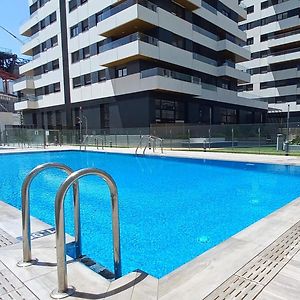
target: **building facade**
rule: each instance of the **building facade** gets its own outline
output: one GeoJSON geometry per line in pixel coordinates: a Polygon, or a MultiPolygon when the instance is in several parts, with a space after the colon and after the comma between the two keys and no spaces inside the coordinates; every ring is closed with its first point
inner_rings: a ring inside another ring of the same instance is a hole
{"type": "Polygon", "coordinates": [[[236,64],[250,59],[250,52],[242,47],[246,41],[246,33],[238,29],[238,22],[244,20],[247,14],[244,8],[239,5],[239,0],[167,0],[163,1],[131,0],[120,1],[114,0],[29,0],[31,18],[21,27],[21,34],[31,38],[22,48],[22,54],[33,56],[33,60],[19,69],[24,78],[15,85],[15,89],[23,100],[16,104],[16,109],[23,112],[25,123],[44,128],[73,128],[77,126],[79,116],[81,112],[88,118],[89,128],[120,128],[147,127],[155,123],[190,123],[203,124],[250,123],[263,121],[266,113],[266,104],[260,101],[242,98],[237,95],[238,82],[250,82],[250,75],[244,71],[236,68],[236,64]]]}
{"type": "Polygon", "coordinates": [[[247,69],[251,76],[251,83],[239,85],[240,95],[253,98],[259,98],[269,103],[269,111],[270,121],[274,120],[274,117],[286,118],[288,109],[290,110],[291,121],[300,121],[300,0],[244,0],[243,2],[247,9],[248,15],[247,20],[240,22],[240,29],[247,33],[247,47],[251,53],[251,60],[247,62],[243,62],[242,66],[247,69]]]}

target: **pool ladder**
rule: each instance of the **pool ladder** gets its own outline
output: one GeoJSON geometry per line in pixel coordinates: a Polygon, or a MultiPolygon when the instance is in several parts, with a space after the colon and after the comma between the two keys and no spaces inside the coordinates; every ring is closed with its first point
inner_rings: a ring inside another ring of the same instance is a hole
{"type": "Polygon", "coordinates": [[[154,153],[157,147],[157,142],[159,142],[160,143],[161,153],[163,153],[163,139],[155,136],[149,135],[142,135],[140,139],[139,143],[135,151],[135,154],[138,154],[138,150],[141,148],[142,150],[142,147],[143,141],[147,141],[146,142],[145,146],[143,150],[143,154],[145,154],[147,147],[151,148],[151,145],[154,153]]]}
{"type": "Polygon", "coordinates": [[[51,292],[50,296],[55,299],[61,299],[69,296],[76,292],[74,288],[68,286],[66,256],[65,220],[64,210],[64,201],[67,193],[71,186],[73,187],[74,215],[75,249],[75,260],[82,256],[81,238],[80,215],[79,187],[78,180],[83,177],[89,175],[95,175],[103,179],[107,184],[110,191],[112,210],[113,251],[114,253],[114,268],[115,278],[119,278],[122,276],[121,267],[120,237],[119,220],[118,195],[117,187],[115,181],[110,175],[103,171],[95,168],[88,168],[79,170],[74,172],[72,169],[65,165],[60,163],[51,162],[37,166],[27,175],[23,183],[21,192],[22,196],[22,225],[23,247],[23,257],[22,261],[16,264],[20,267],[26,267],[37,263],[37,259],[32,259],[31,246],[30,201],[29,192],[32,180],[40,173],[47,169],[54,168],[62,170],[67,173],[68,176],[58,189],[55,200],[56,245],[57,265],[58,283],[58,288],[51,292]]]}

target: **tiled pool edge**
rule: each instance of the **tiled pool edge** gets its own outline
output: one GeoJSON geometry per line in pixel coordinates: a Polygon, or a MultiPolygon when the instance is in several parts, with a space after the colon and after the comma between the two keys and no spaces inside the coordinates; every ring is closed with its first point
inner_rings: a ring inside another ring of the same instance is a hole
{"type": "Polygon", "coordinates": [[[162,278],[159,282],[159,299],[174,299],[175,294],[177,298],[193,300],[206,297],[251,260],[300,220],[300,198],[297,199],[243,230],[232,237],[201,255],[162,278]]]}
{"type": "MultiPolygon", "coordinates": [[[[153,296],[150,299],[195,299],[204,298],[235,273],[292,226],[299,221],[300,211],[300,197],[289,204],[245,229],[231,238],[203,254],[159,280],[150,276],[147,280],[152,282],[148,287],[143,290],[148,294],[153,296]]],[[[50,226],[36,219],[34,230],[42,230],[50,226]]],[[[11,224],[6,224],[5,229],[10,228],[10,233],[17,236],[16,229],[11,228],[11,224]]],[[[117,280],[113,285],[120,285],[117,280]]],[[[10,207],[16,211],[21,212],[12,207],[10,207]]],[[[9,207],[11,205],[3,204],[9,207]]]]}
{"type": "MultiPolygon", "coordinates": [[[[154,282],[158,282],[158,295],[159,299],[202,299],[208,295],[223,282],[228,278],[235,273],[235,270],[244,265],[263,249],[293,225],[300,219],[300,199],[297,199],[292,202],[237,234],[223,243],[212,249],[159,280],[153,278],[154,282]],[[235,262],[240,258],[239,263],[235,262]]],[[[284,157],[277,157],[281,161],[265,161],[265,163],[274,163],[290,165],[300,165],[300,158],[290,157],[289,161],[284,157]]],[[[186,156],[178,156],[180,157],[195,158],[204,159],[203,155],[195,157],[189,152],[186,156]]],[[[152,296],[154,291],[148,287],[147,293],[151,291],[152,296]]],[[[241,159],[233,161],[246,161],[241,159]]],[[[68,150],[79,150],[77,149],[65,149],[68,150]]],[[[222,156],[221,160],[226,160],[222,156]]],[[[210,156],[205,158],[212,159],[210,156]]],[[[125,153],[129,155],[134,153],[125,153]]],[[[248,162],[257,162],[251,160],[248,162]]]]}

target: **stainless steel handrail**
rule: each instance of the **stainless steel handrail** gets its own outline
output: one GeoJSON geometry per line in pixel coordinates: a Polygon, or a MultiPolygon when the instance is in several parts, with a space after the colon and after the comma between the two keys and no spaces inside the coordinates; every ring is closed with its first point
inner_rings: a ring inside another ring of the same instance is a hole
{"type": "Polygon", "coordinates": [[[80,142],[80,151],[82,147],[84,144],[84,149],[86,152],[87,146],[87,144],[89,136],[87,135],[86,135],[83,141],[82,142],[81,144],[80,142]]]}
{"type": "MultiPolygon", "coordinates": [[[[30,201],[29,192],[31,183],[34,178],[40,173],[44,170],[51,168],[59,169],[65,171],[69,175],[73,173],[73,170],[67,166],[63,164],[53,162],[55,163],[47,163],[39,165],[30,172],[25,179],[23,183],[21,192],[22,196],[22,224],[23,246],[23,261],[16,263],[20,267],[24,267],[29,266],[35,263],[37,259],[32,259],[31,246],[31,235],[30,212],[30,201]]],[[[73,187],[74,205],[74,217],[75,247],[75,251],[76,258],[81,257],[81,238],[80,217],[79,194],[79,190],[78,183],[74,183],[73,187]]]]}
{"type": "Polygon", "coordinates": [[[135,154],[137,154],[139,149],[142,145],[144,138],[148,138],[148,144],[147,142],[143,150],[143,154],[145,154],[146,150],[149,145],[151,146],[151,142],[152,142],[152,146],[153,152],[155,152],[156,146],[156,142],[159,141],[160,141],[161,153],[163,153],[163,139],[155,136],[147,135],[149,136],[141,136],[139,143],[135,151],[135,154]]]}
{"type": "Polygon", "coordinates": [[[115,277],[118,278],[122,276],[121,267],[120,236],[119,222],[118,193],[115,181],[113,179],[109,174],[101,170],[93,168],[87,168],[75,172],[68,176],[68,177],[60,187],[57,193],[55,203],[56,236],[57,267],[58,279],[58,289],[51,292],[51,297],[57,299],[66,297],[74,293],[74,287],[68,287],[66,258],[65,239],[65,228],[64,205],[65,196],[71,185],[78,181],[82,177],[89,175],[96,175],[105,180],[109,187],[111,196],[112,212],[113,241],[114,263],[114,267],[115,277]]]}
{"type": "Polygon", "coordinates": [[[138,145],[135,151],[135,154],[137,154],[139,148],[141,147],[142,143],[143,140],[145,136],[143,134],[140,138],[139,144],[138,145]]]}

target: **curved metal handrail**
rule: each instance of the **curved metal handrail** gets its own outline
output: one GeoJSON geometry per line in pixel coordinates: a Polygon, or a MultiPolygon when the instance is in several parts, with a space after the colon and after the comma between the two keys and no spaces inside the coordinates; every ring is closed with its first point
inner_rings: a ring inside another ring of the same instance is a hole
{"type": "Polygon", "coordinates": [[[161,151],[162,154],[163,152],[163,139],[155,136],[147,135],[149,136],[141,136],[139,143],[135,151],[135,155],[136,154],[138,153],[138,149],[142,146],[142,141],[143,143],[144,138],[148,138],[148,144],[147,142],[143,150],[143,154],[145,154],[146,150],[149,144],[149,148],[150,146],[152,141],[153,144],[152,149],[153,147],[153,152],[155,152],[156,146],[156,142],[159,141],[160,141],[161,151]]]}
{"type": "Polygon", "coordinates": [[[75,172],[68,176],[59,189],[56,196],[55,205],[56,235],[57,268],[58,278],[58,289],[51,292],[51,297],[57,299],[66,297],[70,295],[74,292],[74,288],[69,288],[67,278],[66,252],[65,249],[65,228],[64,205],[65,196],[71,185],[78,181],[82,177],[89,175],[95,175],[105,180],[109,187],[111,196],[112,212],[113,241],[114,263],[114,267],[115,277],[117,278],[121,277],[121,263],[120,240],[119,218],[118,199],[118,193],[115,181],[113,179],[110,175],[103,171],[95,168],[87,168],[75,172]]]}
{"type": "MultiPolygon", "coordinates": [[[[23,246],[23,261],[19,262],[17,265],[21,267],[25,267],[33,264],[36,260],[32,260],[31,247],[31,234],[30,213],[29,192],[31,183],[34,178],[40,173],[44,170],[51,168],[56,168],[65,171],[69,175],[73,173],[73,170],[64,164],[58,163],[52,162],[54,163],[47,163],[40,165],[35,168],[28,174],[23,183],[21,192],[22,196],[22,224],[23,246]]],[[[75,240],[76,254],[75,254],[77,258],[81,256],[81,237],[80,218],[79,195],[79,188],[77,183],[74,183],[73,187],[74,205],[74,214],[75,240]]]]}

